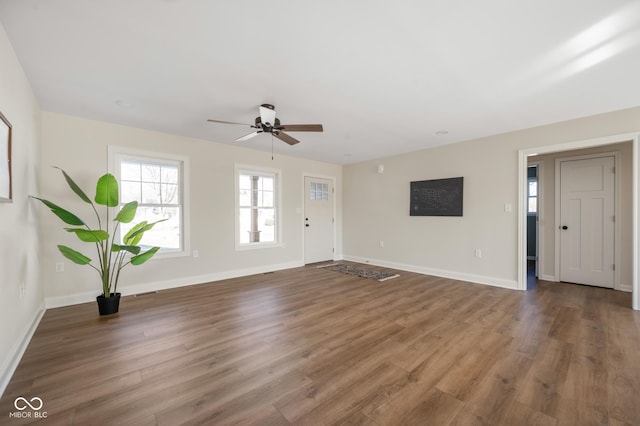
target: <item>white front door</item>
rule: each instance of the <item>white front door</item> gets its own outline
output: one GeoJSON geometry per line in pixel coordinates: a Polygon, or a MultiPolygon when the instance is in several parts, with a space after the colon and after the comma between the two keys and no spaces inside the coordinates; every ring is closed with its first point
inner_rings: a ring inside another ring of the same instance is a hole
{"type": "Polygon", "coordinates": [[[334,229],[333,206],[334,194],[333,181],[328,179],[305,177],[304,183],[305,187],[304,220],[305,264],[320,262],[329,260],[333,260],[334,250],[334,229]]]}
{"type": "Polygon", "coordinates": [[[560,281],[614,288],[614,242],[615,186],[615,163],[614,156],[597,158],[561,161],[560,166],[560,263],[560,281]]]}

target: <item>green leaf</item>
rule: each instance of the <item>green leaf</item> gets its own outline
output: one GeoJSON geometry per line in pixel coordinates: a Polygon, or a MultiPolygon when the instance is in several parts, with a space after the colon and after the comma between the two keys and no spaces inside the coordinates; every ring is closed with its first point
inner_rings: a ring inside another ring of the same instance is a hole
{"type": "Polygon", "coordinates": [[[141,249],[139,246],[129,246],[125,245],[113,244],[111,249],[112,251],[113,252],[126,251],[135,255],[139,254],[141,249]]]}
{"type": "Polygon", "coordinates": [[[75,250],[63,245],[57,245],[59,251],[68,259],[77,264],[81,265],[85,265],[91,263],[91,259],[87,257],[75,250]]]}
{"type": "Polygon", "coordinates": [[[67,183],[69,186],[78,196],[80,198],[85,202],[91,204],[91,201],[87,195],[82,190],[64,170],[59,167],[54,166],[54,168],[56,168],[60,170],[63,174],[67,183]]]}
{"type": "Polygon", "coordinates": [[[98,242],[106,240],[109,238],[109,234],[105,231],[101,230],[89,230],[81,228],[65,228],[68,232],[72,232],[76,234],[79,239],[85,242],[98,242]]]}
{"type": "Polygon", "coordinates": [[[143,253],[140,254],[131,258],[131,264],[136,265],[140,265],[144,263],[150,259],[160,248],[161,247],[152,247],[152,248],[143,253]]]}
{"type": "Polygon", "coordinates": [[[142,233],[137,232],[149,223],[146,220],[135,225],[127,232],[123,238],[123,242],[127,245],[137,245],[140,241],[142,237],[142,233]]]}
{"type": "Polygon", "coordinates": [[[108,173],[99,178],[96,188],[95,202],[101,205],[105,205],[109,207],[115,207],[119,204],[118,184],[116,178],[111,174],[108,173]]]}
{"type": "Polygon", "coordinates": [[[133,201],[124,205],[115,217],[114,221],[117,221],[121,223],[130,223],[135,217],[138,205],[138,201],[133,201]]]}
{"type": "Polygon", "coordinates": [[[168,220],[169,219],[162,219],[155,222],[149,223],[145,221],[141,222],[133,227],[125,236],[123,239],[123,242],[128,245],[137,245],[141,240],[145,232],[153,228],[155,224],[168,220]]]}
{"type": "Polygon", "coordinates": [[[67,224],[77,226],[85,225],[85,222],[74,214],[66,210],[47,200],[43,199],[33,196],[30,197],[40,201],[50,208],[52,212],[58,216],[61,220],[67,224]]]}

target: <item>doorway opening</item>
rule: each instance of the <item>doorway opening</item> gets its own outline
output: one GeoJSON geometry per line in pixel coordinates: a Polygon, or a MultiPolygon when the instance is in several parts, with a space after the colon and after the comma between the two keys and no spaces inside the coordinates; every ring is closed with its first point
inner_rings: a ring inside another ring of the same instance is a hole
{"type": "MultiPolygon", "coordinates": [[[[519,150],[518,179],[518,266],[518,278],[517,289],[527,290],[527,250],[528,172],[529,165],[548,154],[567,156],[567,152],[589,149],[600,152],[616,150],[610,147],[615,144],[627,144],[626,152],[621,158],[626,159],[625,174],[622,180],[622,211],[626,225],[621,226],[622,238],[615,238],[623,243],[620,251],[616,242],[616,251],[623,254],[622,267],[616,266],[616,277],[622,269],[623,278],[616,281],[617,290],[632,291],[632,308],[640,311],[640,202],[639,198],[640,182],[640,133],[629,133],[519,150]]],[[[539,202],[547,200],[545,208],[538,205],[539,217],[538,260],[538,274],[540,279],[548,281],[559,281],[559,263],[554,261],[554,246],[560,246],[554,243],[554,232],[559,239],[558,222],[559,218],[554,219],[555,200],[552,195],[545,198],[544,186],[553,191],[555,169],[544,166],[539,171],[549,172],[549,183],[546,185],[539,180],[538,185],[539,202]],[[541,240],[544,234],[548,234],[547,243],[541,240]]]]}
{"type": "Polygon", "coordinates": [[[527,290],[533,289],[538,276],[539,256],[539,207],[540,201],[539,168],[538,163],[530,163],[527,169],[527,207],[526,211],[527,241],[527,290]]]}

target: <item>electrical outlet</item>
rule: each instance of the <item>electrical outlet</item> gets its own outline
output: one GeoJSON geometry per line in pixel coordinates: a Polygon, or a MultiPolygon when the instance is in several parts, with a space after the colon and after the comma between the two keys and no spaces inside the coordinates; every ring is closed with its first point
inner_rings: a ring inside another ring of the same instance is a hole
{"type": "Polygon", "coordinates": [[[482,258],[482,253],[481,249],[477,248],[474,251],[474,253],[475,257],[480,258],[482,258]]]}
{"type": "Polygon", "coordinates": [[[384,248],[384,241],[382,240],[380,240],[379,243],[380,248],[384,248]]]}
{"type": "Polygon", "coordinates": [[[197,250],[193,250],[193,256],[194,258],[198,258],[199,256],[199,251],[197,250]]]}
{"type": "Polygon", "coordinates": [[[58,272],[64,272],[64,263],[62,262],[56,262],[55,267],[55,271],[58,272]]]}

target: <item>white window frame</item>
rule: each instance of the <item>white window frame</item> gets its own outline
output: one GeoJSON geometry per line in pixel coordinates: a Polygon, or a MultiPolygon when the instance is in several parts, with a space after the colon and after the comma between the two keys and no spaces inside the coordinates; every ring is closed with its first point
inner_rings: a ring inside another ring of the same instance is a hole
{"type": "Polygon", "coordinates": [[[530,216],[537,216],[539,211],[539,182],[537,177],[532,177],[527,179],[527,215],[530,216]],[[530,212],[528,207],[530,198],[536,198],[536,211],[534,212],[530,212]],[[536,195],[531,197],[530,193],[529,186],[531,182],[536,182],[536,195]]]}
{"type": "MultiPolygon", "coordinates": [[[[162,153],[151,151],[140,150],[117,146],[108,146],[108,168],[110,173],[112,173],[120,183],[120,164],[122,160],[129,159],[141,161],[176,163],[180,163],[179,178],[180,190],[179,188],[181,211],[181,235],[180,248],[174,249],[161,248],[151,260],[158,259],[190,256],[189,197],[189,161],[188,157],[172,154],[162,153]]],[[[120,240],[121,236],[117,235],[115,240],[120,240]]]]}
{"type": "Polygon", "coordinates": [[[282,173],[280,169],[273,169],[241,164],[235,164],[234,171],[234,177],[235,231],[235,247],[236,251],[272,248],[283,247],[282,237],[281,202],[282,198],[281,194],[282,190],[282,186],[281,181],[282,177],[282,173]],[[274,212],[276,229],[274,235],[275,242],[258,242],[240,243],[240,201],[239,192],[240,194],[239,182],[241,174],[245,174],[270,177],[274,177],[274,212]]]}

